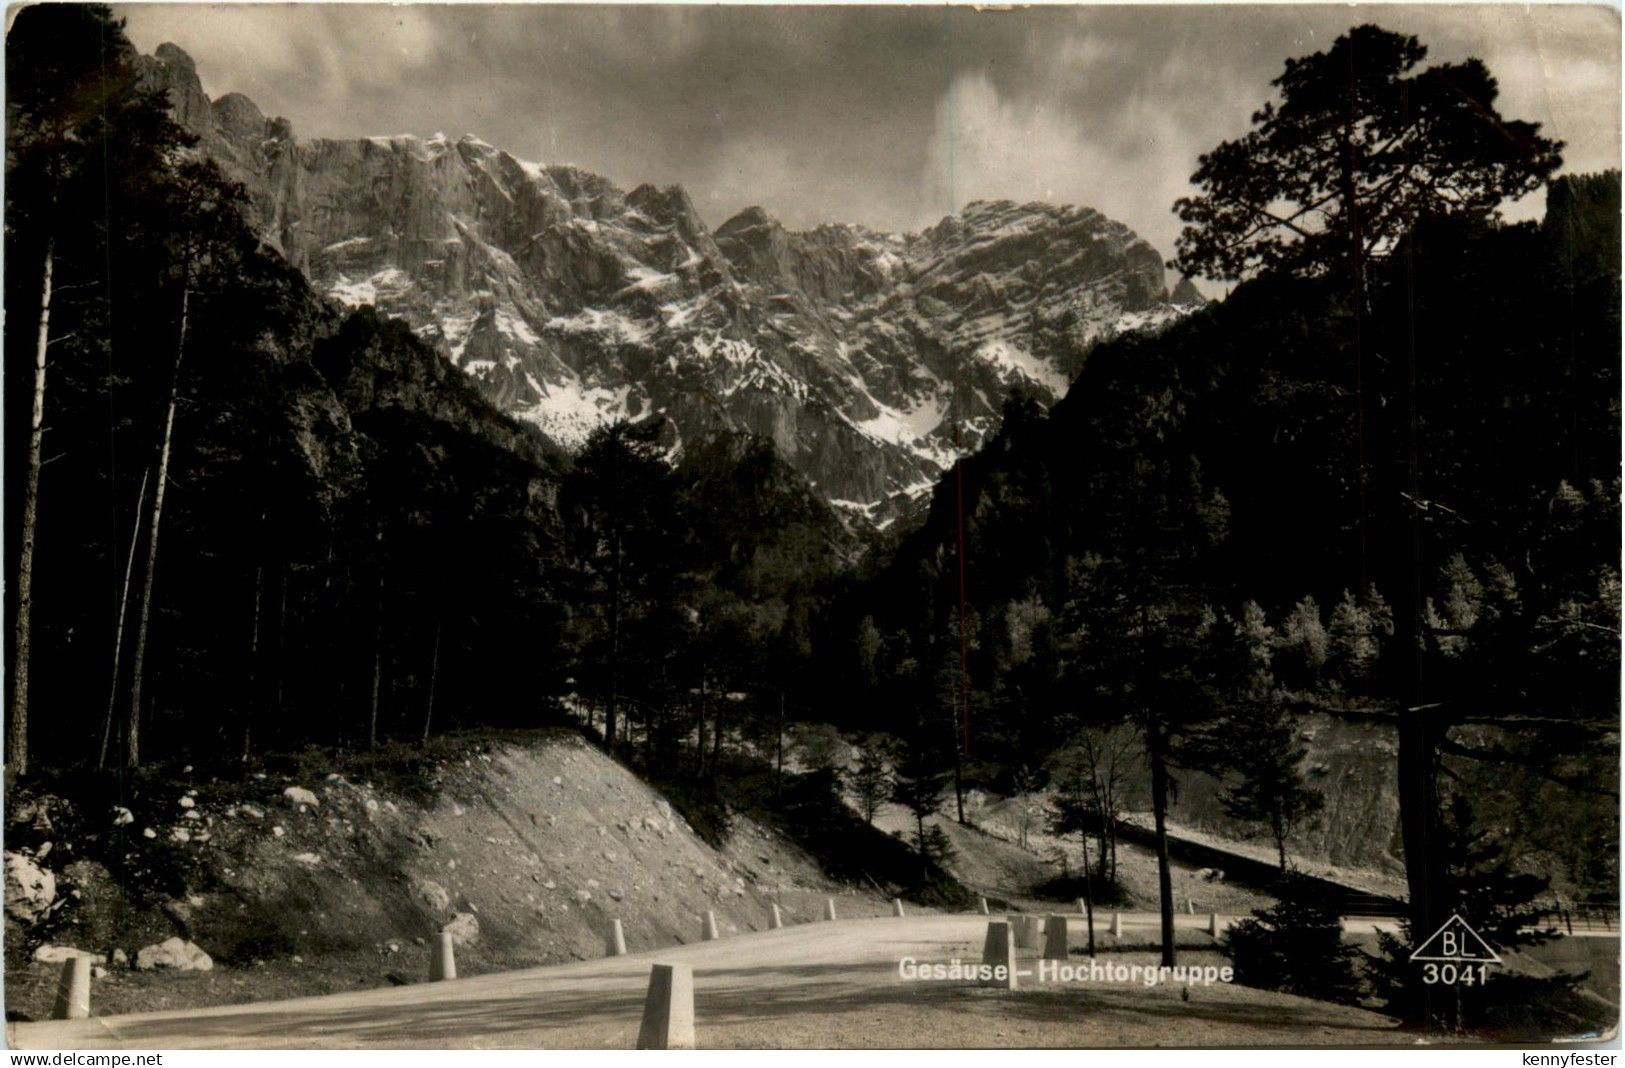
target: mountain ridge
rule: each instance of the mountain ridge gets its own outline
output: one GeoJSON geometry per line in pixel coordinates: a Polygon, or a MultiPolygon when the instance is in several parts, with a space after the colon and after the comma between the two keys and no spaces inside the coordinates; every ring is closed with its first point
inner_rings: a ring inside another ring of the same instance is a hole
{"type": "Polygon", "coordinates": [[[404,320],[500,407],[569,449],[606,421],[663,415],[670,451],[719,428],[763,436],[831,502],[881,527],[930,488],[948,466],[996,432],[1005,401],[1029,393],[1045,405],[1061,399],[1095,340],[1172,321],[1198,302],[1192,291],[1169,296],[1160,254],[1130,230],[1091,209],[980,201],[918,233],[892,234],[838,222],[792,231],[756,205],[709,229],[682,187],[642,184],[628,192],[579,167],[530,163],[474,137],[304,139],[238,92],[209,100],[186,53],[169,43],[137,61],[148,84],[167,90],[175,117],[248,193],[263,237],[329,297],[404,320]]]}

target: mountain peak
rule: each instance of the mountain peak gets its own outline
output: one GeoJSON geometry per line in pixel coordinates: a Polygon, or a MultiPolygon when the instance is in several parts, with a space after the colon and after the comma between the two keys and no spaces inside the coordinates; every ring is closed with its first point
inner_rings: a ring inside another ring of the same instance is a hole
{"type": "Polygon", "coordinates": [[[742,210],[723,223],[715,232],[718,238],[738,235],[757,228],[774,228],[779,226],[778,221],[760,206],[751,206],[742,210]]]}
{"type": "Polygon", "coordinates": [[[164,42],[157,47],[154,52],[154,58],[165,64],[176,67],[185,71],[195,73],[195,62],[191,56],[177,45],[171,42],[164,42]]]}
{"type": "Polygon", "coordinates": [[[226,94],[215,100],[211,106],[212,118],[223,135],[247,138],[260,138],[266,134],[266,117],[252,100],[243,94],[234,92],[226,94]]]}
{"type": "Polygon", "coordinates": [[[678,222],[695,227],[701,226],[697,212],[687,191],[682,186],[674,184],[660,189],[649,183],[643,183],[625,197],[628,204],[652,218],[662,222],[678,222]]]}
{"type": "Polygon", "coordinates": [[[1192,305],[1204,305],[1206,300],[1195,286],[1190,277],[1182,275],[1172,290],[1169,300],[1172,304],[1185,306],[1192,305]]]}

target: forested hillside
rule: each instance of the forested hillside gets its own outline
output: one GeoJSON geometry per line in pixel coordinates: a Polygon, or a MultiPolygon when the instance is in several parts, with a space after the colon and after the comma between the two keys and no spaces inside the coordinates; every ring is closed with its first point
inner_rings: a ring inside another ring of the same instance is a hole
{"type": "MultiPolygon", "coordinates": [[[[1560,777],[1587,778],[1610,760],[1617,708],[1618,379],[1618,177],[1558,179],[1541,226],[1443,227],[1414,235],[1375,278],[1366,332],[1364,427],[1354,389],[1348,310],[1337,280],[1272,278],[1242,285],[1229,299],[1154,337],[1125,339],[1095,348],[1070,395],[1049,414],[1015,406],[1000,437],[963,467],[963,521],[953,481],[939,487],[929,521],[847,602],[835,630],[854,634],[844,675],[901,734],[932,723],[946,750],[955,738],[960,574],[956,547],[962,526],[970,702],[969,760],[977,781],[1007,787],[1015,767],[1039,764],[1080,727],[1111,725],[1152,692],[1186,710],[1193,766],[1211,763],[1213,739],[1241,738],[1260,704],[1305,706],[1392,723],[1401,665],[1394,618],[1412,598],[1422,599],[1427,693],[1453,724],[1538,731],[1541,749],[1504,738],[1484,752],[1527,759],[1560,777]],[[1414,532],[1423,566],[1414,589],[1409,553],[1414,532]],[[1411,435],[1408,399],[1414,390],[1417,432],[1411,435]],[[1361,436],[1368,478],[1360,486],[1361,436]]],[[[1445,745],[1452,763],[1473,754],[1452,732],[1445,745]]]]}

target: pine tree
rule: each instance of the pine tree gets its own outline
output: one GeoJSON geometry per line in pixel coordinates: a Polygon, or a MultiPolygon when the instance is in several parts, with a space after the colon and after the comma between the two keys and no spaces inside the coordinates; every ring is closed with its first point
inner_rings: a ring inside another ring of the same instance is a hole
{"type": "Polygon", "coordinates": [[[891,796],[893,785],[892,775],[888,763],[892,754],[892,746],[889,740],[879,735],[870,734],[865,736],[859,748],[858,763],[852,774],[852,785],[857,796],[866,822],[872,824],[879,806],[891,796]]]}
{"type": "Polygon", "coordinates": [[[151,620],[162,522],[173,449],[177,409],[183,386],[182,375],[195,308],[193,300],[207,301],[212,293],[237,284],[242,257],[254,244],[243,217],[247,196],[240,186],[226,180],[216,164],[205,159],[181,162],[168,186],[168,220],[172,250],[170,270],[179,293],[172,366],[155,468],[153,497],[145,533],[146,552],[131,666],[132,673],[126,734],[125,763],[130,769],[141,765],[140,743],[147,646],[151,620]]]}
{"type": "Polygon", "coordinates": [[[661,422],[652,420],[636,424],[618,422],[592,432],[561,492],[561,507],[572,531],[577,552],[590,570],[592,595],[599,605],[595,665],[605,699],[605,746],[613,751],[619,738],[628,660],[646,651],[628,640],[642,623],[663,617],[651,609],[670,595],[670,566],[677,541],[674,521],[675,489],[660,446],[661,422]]]}
{"type": "Polygon", "coordinates": [[[949,766],[939,744],[933,744],[930,730],[922,728],[905,741],[904,747],[895,768],[892,798],[913,816],[915,823],[915,845],[920,864],[921,885],[930,883],[932,865],[942,859],[945,841],[939,828],[927,827],[926,820],[938,814],[950,777],[949,766]]]}
{"type": "Polygon", "coordinates": [[[1417,39],[1367,24],[1350,29],[1325,51],[1287,61],[1283,73],[1271,83],[1280,93],[1280,104],[1266,103],[1252,118],[1254,129],[1238,140],[1225,142],[1202,156],[1192,180],[1203,192],[1177,201],[1175,209],[1185,224],[1174,263],[1184,274],[1234,280],[1262,271],[1363,273],[1366,261],[1389,254],[1420,220],[1433,217],[1492,218],[1502,203],[1539,187],[1561,164],[1561,144],[1539,136],[1539,124],[1504,119],[1495,109],[1499,85],[1480,59],[1433,66],[1413,73],[1428,53],[1417,39]]]}
{"type": "MultiPolygon", "coordinates": [[[[1463,981],[1445,984],[1426,982],[1422,966],[1410,960],[1410,953],[1433,933],[1416,931],[1406,921],[1399,936],[1382,935],[1375,985],[1389,1013],[1444,1029],[1488,1031],[1512,1039],[1561,1033],[1570,1028],[1595,1026],[1602,1016],[1597,1005],[1578,993],[1577,986],[1584,976],[1565,972],[1538,978],[1495,967],[1463,977],[1463,981]]],[[[1459,917],[1496,952],[1540,945],[1560,937],[1537,900],[1549,886],[1547,877],[1519,870],[1501,842],[1479,824],[1465,795],[1452,796],[1440,824],[1441,915],[1459,917]]]]}
{"type": "Polygon", "coordinates": [[[1292,993],[1299,996],[1350,1004],[1358,1003],[1364,987],[1355,965],[1359,948],[1343,941],[1343,921],[1336,903],[1310,881],[1293,876],[1282,883],[1277,903],[1254,911],[1252,917],[1238,921],[1227,930],[1221,946],[1234,965],[1236,981],[1249,986],[1292,993]]]}
{"type": "Polygon", "coordinates": [[[1281,701],[1268,699],[1239,708],[1219,730],[1226,734],[1222,764],[1231,770],[1230,780],[1219,799],[1226,813],[1237,819],[1262,822],[1268,826],[1283,874],[1290,868],[1286,844],[1300,826],[1324,808],[1324,795],[1306,784],[1300,768],[1307,753],[1293,716],[1281,701]]]}
{"type": "Polygon", "coordinates": [[[1050,802],[1049,829],[1057,835],[1077,834],[1082,852],[1080,868],[1083,881],[1088,956],[1095,957],[1094,901],[1095,889],[1089,845],[1090,835],[1105,836],[1098,834],[1103,822],[1095,764],[1088,755],[1075,749],[1064,753],[1054,762],[1056,791],[1050,802]]]}

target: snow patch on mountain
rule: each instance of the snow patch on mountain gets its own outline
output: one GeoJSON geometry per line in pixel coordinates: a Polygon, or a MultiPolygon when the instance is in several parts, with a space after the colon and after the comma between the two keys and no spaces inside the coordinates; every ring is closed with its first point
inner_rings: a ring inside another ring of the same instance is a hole
{"type": "Polygon", "coordinates": [[[398,295],[411,287],[412,281],[400,268],[391,266],[377,271],[365,278],[353,280],[341,272],[329,285],[327,291],[329,295],[349,306],[378,305],[380,299],[398,295]]]}
{"type": "Polygon", "coordinates": [[[540,395],[541,399],[531,406],[517,410],[515,415],[535,425],[551,438],[568,448],[579,448],[597,428],[628,417],[630,398],[634,390],[629,384],[617,387],[587,386],[577,378],[548,384],[539,383],[532,376],[528,382],[540,395]]]}
{"type": "Polygon", "coordinates": [[[1044,388],[1056,399],[1064,395],[1070,384],[1067,378],[1048,361],[1035,357],[1007,341],[1001,339],[985,342],[976,349],[976,357],[989,363],[1007,373],[1016,375],[1044,388]]]}
{"type": "MultiPolygon", "coordinates": [[[[567,335],[590,335],[613,343],[637,345],[646,342],[650,334],[650,327],[613,310],[588,307],[568,316],[556,316],[548,320],[546,326],[549,331],[567,335]]],[[[531,343],[539,343],[539,338],[531,343]]]]}

